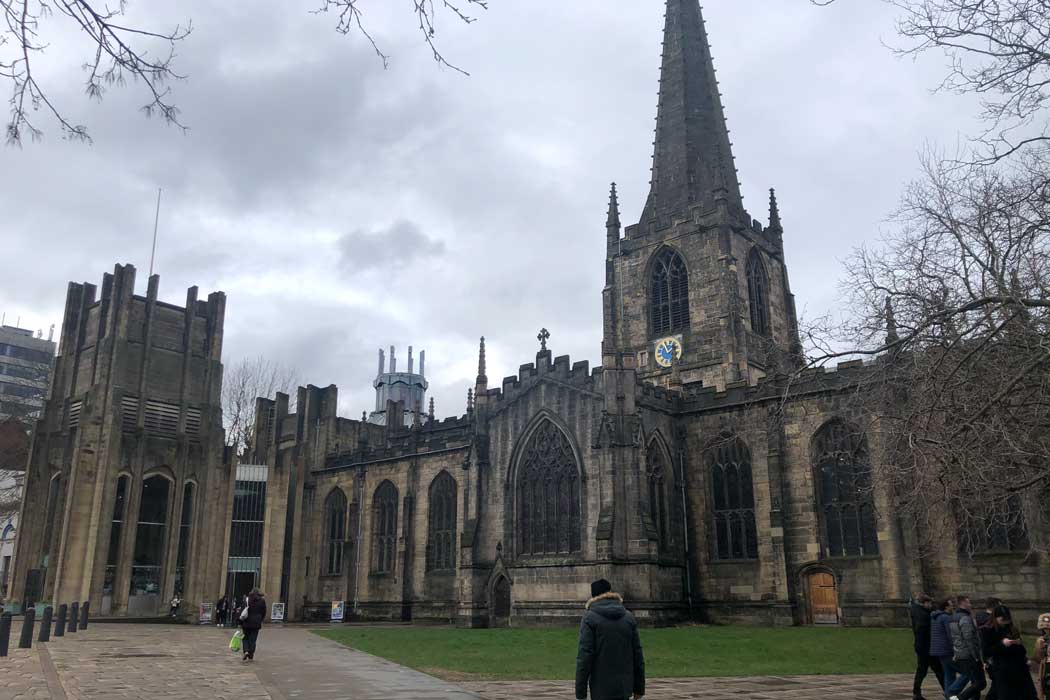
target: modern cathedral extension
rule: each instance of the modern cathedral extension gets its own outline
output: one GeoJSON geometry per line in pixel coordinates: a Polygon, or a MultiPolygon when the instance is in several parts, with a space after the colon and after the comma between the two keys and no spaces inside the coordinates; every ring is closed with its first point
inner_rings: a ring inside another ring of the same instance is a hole
{"type": "Polygon", "coordinates": [[[134,296],[134,269],[118,266],[97,299],[92,285],[70,285],[56,373],[44,415],[35,432],[11,598],[18,602],[90,600],[92,609],[114,615],[156,614],[176,590],[193,606],[257,584],[295,620],[326,613],[331,602],[344,600],[349,615],[362,619],[445,620],[471,626],[496,626],[576,620],[593,578],[610,578],[641,620],[657,625],[690,619],[775,624],[898,625],[905,617],[904,603],[912,592],[999,594],[1023,611],[1050,597],[1046,558],[1027,551],[1050,532],[1009,532],[971,559],[947,543],[935,562],[918,557],[911,525],[893,514],[892,495],[870,485],[871,468],[887,453],[885,438],[846,398],[866,367],[848,363],[835,372],[808,372],[786,396],[768,379],[798,365],[799,337],[785,259],[785,234],[773,196],[766,226],[745,211],[698,0],[668,0],[651,189],[640,222],[622,229],[615,186],[608,211],[601,368],[551,355],[544,332],[536,359],[497,385],[490,385],[482,340],[477,378],[464,416],[439,420],[426,410],[423,368],[400,375],[380,359],[377,411],[359,421],[337,416],[337,387],[299,389],[293,413],[287,394],[258,399],[256,442],[243,456],[224,455],[219,397],[224,296],[218,292],[202,302],[191,288],[184,308],[158,302],[155,276],[145,297],[134,296]]]}

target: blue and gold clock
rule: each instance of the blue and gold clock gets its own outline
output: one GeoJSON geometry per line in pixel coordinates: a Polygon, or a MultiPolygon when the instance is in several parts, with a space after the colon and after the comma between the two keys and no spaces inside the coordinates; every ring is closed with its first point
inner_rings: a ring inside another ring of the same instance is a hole
{"type": "Polygon", "coordinates": [[[666,337],[655,342],[654,353],[654,357],[657,364],[662,367],[671,367],[673,362],[680,360],[682,355],[682,344],[680,338],[674,337],[666,337]]]}

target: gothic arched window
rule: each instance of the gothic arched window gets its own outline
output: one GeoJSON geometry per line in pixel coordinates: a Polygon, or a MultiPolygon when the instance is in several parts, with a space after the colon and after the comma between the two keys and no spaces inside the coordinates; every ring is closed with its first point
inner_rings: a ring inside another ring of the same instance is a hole
{"type": "Polygon", "coordinates": [[[658,254],[653,264],[650,285],[650,311],[652,331],[654,336],[685,328],[689,325],[689,292],[688,275],[682,256],[668,248],[658,254]]]}
{"type": "Polygon", "coordinates": [[[715,544],[715,554],[718,559],[758,559],[758,547],[750,450],[743,441],[734,436],[724,436],[708,450],[707,457],[708,472],[710,476],[713,505],[715,544]]]}
{"type": "Polygon", "coordinates": [[[327,497],[325,503],[325,538],[324,575],[341,575],[343,568],[343,550],[346,537],[347,498],[341,489],[335,488],[327,497]]]}
{"type": "Polygon", "coordinates": [[[753,249],[748,259],[746,270],[751,326],[753,332],[760,335],[768,336],[770,332],[768,296],[769,283],[767,274],[758,249],[753,249]]]}
{"type": "Polygon", "coordinates": [[[667,488],[671,472],[666,468],[664,454],[657,443],[653,441],[647,451],[647,473],[648,479],[650,516],[657,531],[660,549],[665,549],[669,546],[670,516],[668,505],[667,488]]]}
{"type": "Polygon", "coordinates": [[[166,549],[169,501],[173,483],[163,475],[155,475],[143,480],[141,490],[130,586],[130,596],[160,595],[163,578],[162,574],[166,558],[166,549]]]}
{"type": "Polygon", "coordinates": [[[872,495],[871,471],[865,436],[860,430],[841,420],[833,420],[820,429],[813,439],[814,464],[819,488],[819,498],[828,555],[832,557],[877,555],[878,551],[876,519],[872,495]]]}
{"type": "Polygon", "coordinates": [[[428,521],[427,571],[451,570],[455,569],[455,540],[457,515],[456,482],[448,472],[443,471],[432,481],[429,492],[428,521]]]}
{"type": "Polygon", "coordinates": [[[396,566],[398,498],[398,489],[388,480],[381,483],[375,492],[373,500],[373,572],[380,574],[394,573],[396,566]]]}
{"type": "Polygon", "coordinates": [[[523,555],[564,554],[579,552],[581,548],[581,495],[579,471],[574,452],[565,434],[551,420],[544,420],[532,433],[524,450],[519,465],[515,489],[517,496],[519,553],[523,555]]]}

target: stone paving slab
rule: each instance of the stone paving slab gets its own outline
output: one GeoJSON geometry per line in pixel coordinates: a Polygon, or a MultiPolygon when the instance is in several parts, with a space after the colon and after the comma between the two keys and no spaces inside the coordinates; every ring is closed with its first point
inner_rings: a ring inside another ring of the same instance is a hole
{"type": "MultiPolygon", "coordinates": [[[[738,700],[743,698],[757,700],[831,699],[882,700],[897,698],[905,700],[911,696],[912,676],[877,675],[873,676],[816,676],[792,677],[726,678],[655,679],[647,683],[647,698],[654,700],[738,700]]],[[[528,682],[468,682],[460,684],[488,700],[515,700],[519,698],[535,698],[539,700],[569,700],[574,697],[574,683],[566,681],[532,681],[528,682]]],[[[929,697],[940,697],[940,691],[932,692],[937,682],[932,680],[927,688],[929,697]]]]}
{"type": "MultiPolygon", "coordinates": [[[[10,657],[0,660],[0,700],[295,700],[347,698],[358,700],[507,700],[528,697],[543,700],[567,700],[573,698],[573,684],[568,681],[487,682],[448,682],[321,638],[303,627],[267,627],[262,630],[255,662],[244,662],[227,648],[232,630],[172,625],[91,624],[90,629],[26,650],[12,649],[10,657]]],[[[868,700],[910,697],[910,676],[812,676],[775,678],[659,679],[649,682],[648,697],[657,700],[767,700],[838,699],[868,700]]],[[[928,679],[927,697],[936,697],[934,679],[928,679]]]]}

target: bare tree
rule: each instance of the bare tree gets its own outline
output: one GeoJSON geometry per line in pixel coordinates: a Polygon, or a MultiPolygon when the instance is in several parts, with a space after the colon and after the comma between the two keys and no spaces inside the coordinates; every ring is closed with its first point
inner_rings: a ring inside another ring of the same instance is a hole
{"type": "MultiPolygon", "coordinates": [[[[171,124],[184,129],[170,86],[171,81],[183,78],[173,66],[176,46],[190,34],[191,23],[160,30],[127,23],[128,0],[117,0],[113,5],[97,0],[0,0],[0,76],[11,83],[10,118],[6,126],[7,143],[19,145],[26,134],[36,140],[44,132],[35,120],[36,113],[42,112],[57,122],[65,138],[89,140],[86,126],[72,122],[34,70],[39,56],[54,45],[46,31],[46,21],[56,16],[65,18],[88,42],[89,52],[84,61],[86,95],[92,100],[101,100],[109,86],[122,86],[130,81],[143,86],[147,99],[141,110],[148,116],[159,115],[171,124]]],[[[467,24],[475,21],[464,8],[471,7],[487,9],[488,0],[411,0],[418,27],[436,62],[462,73],[466,73],[446,60],[436,43],[438,17],[447,14],[467,24]]],[[[365,25],[364,11],[370,0],[322,0],[315,13],[334,13],[337,17],[336,30],[344,35],[358,30],[368,41],[386,66],[388,58],[365,25]]]]}
{"type": "MultiPolygon", "coordinates": [[[[900,9],[897,31],[907,42],[896,50],[900,56],[913,56],[931,51],[942,51],[949,59],[948,70],[939,88],[981,97],[986,128],[977,138],[985,148],[978,158],[984,162],[993,162],[1022,151],[1046,152],[1050,147],[1050,133],[1047,128],[1046,112],[1050,94],[1050,0],[882,0],[900,9]]],[[[813,4],[825,6],[848,0],[810,0],[813,4]]]]}
{"type": "Polygon", "coordinates": [[[0,422],[0,523],[13,514],[17,513],[21,499],[21,493],[28,454],[29,440],[28,426],[13,417],[0,422]]]}
{"type": "Polygon", "coordinates": [[[295,369],[258,357],[253,359],[246,358],[233,365],[224,372],[222,388],[222,400],[223,420],[226,433],[226,444],[240,453],[253,444],[255,435],[256,401],[257,397],[272,398],[278,392],[288,393],[294,399],[299,382],[295,369]]]}
{"type": "Polygon", "coordinates": [[[875,471],[875,478],[893,494],[896,514],[911,517],[932,549],[948,533],[957,533],[970,552],[989,547],[1050,547],[1050,542],[1028,541],[1024,531],[1045,532],[1050,484],[1050,190],[1045,183],[1046,162],[1031,156],[1010,171],[973,164],[965,168],[929,157],[923,179],[909,187],[895,221],[897,230],[876,247],[857,251],[848,262],[842,291],[852,317],[829,332],[811,333],[811,366],[847,356],[873,356],[853,399],[881,430],[889,450],[875,471]]]}

